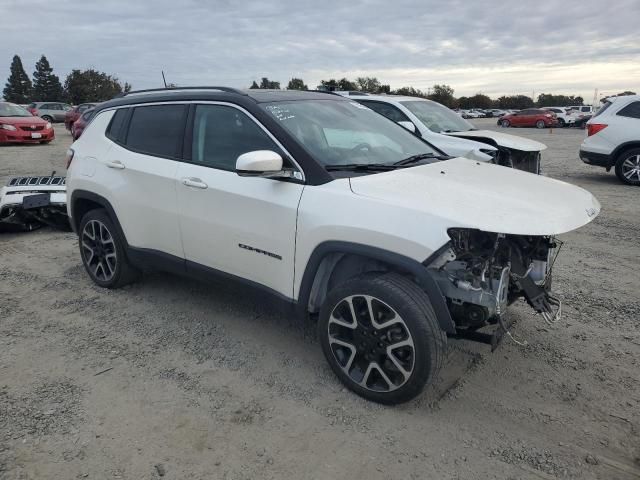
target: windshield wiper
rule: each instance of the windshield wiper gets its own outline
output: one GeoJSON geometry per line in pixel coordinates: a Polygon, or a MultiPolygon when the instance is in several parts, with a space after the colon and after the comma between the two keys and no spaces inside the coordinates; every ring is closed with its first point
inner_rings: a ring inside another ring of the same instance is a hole
{"type": "Polygon", "coordinates": [[[432,158],[441,159],[447,159],[451,157],[445,156],[437,155],[433,153],[423,153],[408,157],[402,160],[398,161],[393,164],[395,166],[400,166],[413,164],[426,159],[434,159],[432,158]]]}
{"type": "Polygon", "coordinates": [[[392,170],[396,168],[396,166],[388,164],[330,164],[325,166],[326,171],[387,171],[392,170]]]}

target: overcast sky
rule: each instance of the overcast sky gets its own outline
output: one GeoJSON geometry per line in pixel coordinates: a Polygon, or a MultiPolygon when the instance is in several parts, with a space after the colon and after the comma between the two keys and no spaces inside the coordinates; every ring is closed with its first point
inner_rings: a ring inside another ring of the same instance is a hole
{"type": "Polygon", "coordinates": [[[295,0],[268,1],[260,0],[129,0],[123,1],[57,0],[0,0],[2,39],[0,43],[0,81],[4,84],[13,54],[19,54],[30,76],[40,55],[45,54],[62,81],[70,69],[92,67],[114,75],[138,89],[161,86],[161,69],[169,81],[181,85],[222,85],[246,87],[264,75],[285,85],[291,77],[301,77],[313,89],[320,79],[374,75],[393,88],[408,86],[425,89],[438,82],[453,86],[456,96],[484,93],[494,97],[504,94],[560,93],[581,95],[590,102],[597,87],[604,95],[626,90],[640,91],[640,0],[511,0],[386,1],[346,2],[295,0]]]}

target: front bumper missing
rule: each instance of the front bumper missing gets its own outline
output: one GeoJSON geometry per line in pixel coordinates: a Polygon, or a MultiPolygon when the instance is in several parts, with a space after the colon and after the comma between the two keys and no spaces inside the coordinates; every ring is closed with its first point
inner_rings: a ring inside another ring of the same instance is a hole
{"type": "Polygon", "coordinates": [[[65,177],[56,176],[54,171],[53,175],[41,177],[15,177],[10,179],[8,185],[0,190],[0,230],[25,231],[31,231],[46,225],[58,229],[69,230],[69,224],[66,206],[66,192],[65,177]]]}

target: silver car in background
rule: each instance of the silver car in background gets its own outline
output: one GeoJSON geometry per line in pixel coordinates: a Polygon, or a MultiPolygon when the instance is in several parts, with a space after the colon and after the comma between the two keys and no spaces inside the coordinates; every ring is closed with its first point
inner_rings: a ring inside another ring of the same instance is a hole
{"type": "Polygon", "coordinates": [[[68,104],[60,102],[34,102],[29,105],[28,110],[33,114],[35,109],[37,111],[36,115],[50,122],[64,122],[66,112],[72,109],[72,106],[68,104]]]}

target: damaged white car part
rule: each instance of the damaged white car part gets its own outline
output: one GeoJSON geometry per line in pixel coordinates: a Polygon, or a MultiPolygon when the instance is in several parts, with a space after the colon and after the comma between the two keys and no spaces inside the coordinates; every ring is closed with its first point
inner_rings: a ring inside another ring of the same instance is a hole
{"type": "Polygon", "coordinates": [[[549,324],[555,323],[561,316],[561,301],[550,293],[552,268],[562,242],[551,236],[536,236],[508,235],[484,232],[472,229],[449,229],[451,241],[437,257],[428,265],[429,271],[436,280],[447,302],[458,331],[457,336],[490,344],[494,350],[504,334],[508,334],[517,344],[524,344],[511,336],[508,330],[512,323],[507,317],[507,307],[521,296],[549,324]],[[491,324],[498,324],[500,328],[492,334],[478,333],[478,329],[491,324]]]}
{"type": "Polygon", "coordinates": [[[66,180],[64,176],[57,176],[54,171],[50,176],[26,176],[10,178],[9,182],[0,191],[0,230],[17,230],[30,231],[46,225],[56,228],[69,229],[66,207],[66,180]]]}

